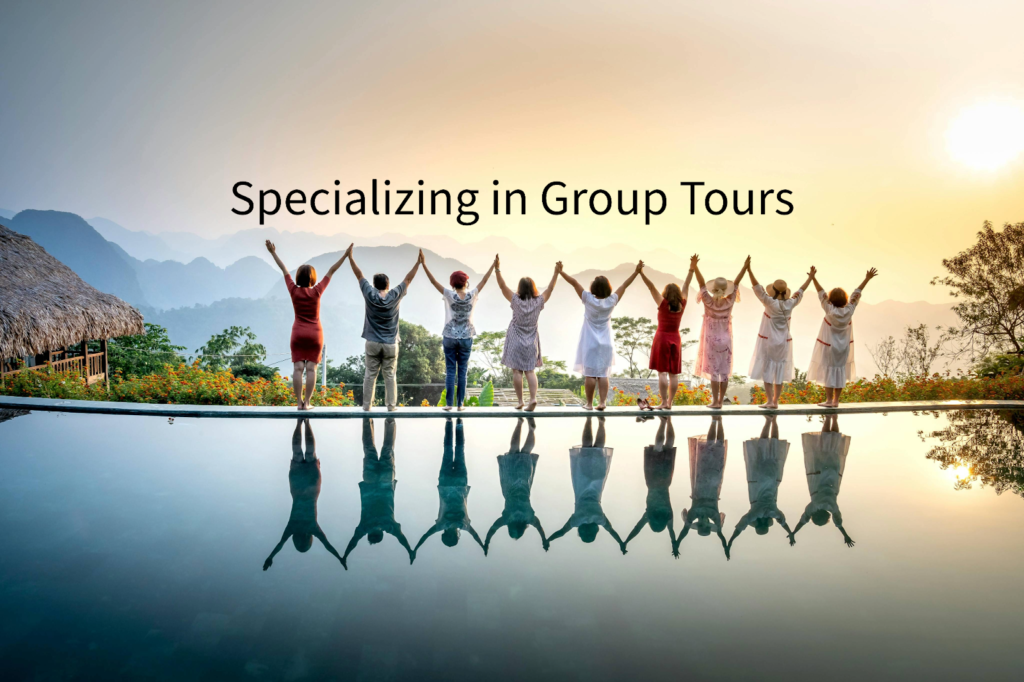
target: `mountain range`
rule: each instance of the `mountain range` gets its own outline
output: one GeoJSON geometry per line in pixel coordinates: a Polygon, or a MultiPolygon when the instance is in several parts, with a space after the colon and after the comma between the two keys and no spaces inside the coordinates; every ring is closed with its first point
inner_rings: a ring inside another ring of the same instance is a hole
{"type": "MultiPolygon", "coordinates": [[[[343,234],[327,237],[307,232],[280,232],[273,228],[250,229],[212,240],[186,233],[152,234],[130,230],[100,217],[87,222],[73,213],[31,210],[3,219],[10,228],[28,235],[98,289],[113,293],[138,306],[148,321],[167,327],[173,341],[192,350],[229,325],[250,326],[275,357],[269,360],[287,359],[292,313],[280,272],[270,263],[263,241],[270,238],[291,270],[307,261],[323,276],[354,238],[343,234]]],[[[532,276],[541,289],[549,282],[554,260],[561,257],[571,263],[615,259],[618,265],[585,270],[574,275],[585,286],[598,274],[606,274],[616,286],[633,271],[633,246],[560,254],[549,246],[541,255],[502,237],[491,237],[469,245],[446,236],[422,239],[427,264],[438,280],[445,283],[453,270],[464,270],[475,283],[498,251],[509,286],[515,288],[520,274],[532,276]]],[[[922,302],[872,301],[870,288],[857,311],[856,333],[860,374],[872,375],[876,369],[866,349],[888,335],[900,336],[907,325],[947,326],[956,320],[949,306],[922,302]]],[[[329,358],[336,361],[361,352],[362,299],[348,263],[337,274],[324,297],[321,309],[329,358]]],[[[567,283],[560,281],[540,320],[544,355],[572,363],[582,317],[582,305],[567,283]]],[[[387,233],[360,239],[353,257],[367,276],[384,271],[396,285],[414,264],[419,247],[401,235],[387,233]]],[[[442,299],[420,272],[402,305],[402,317],[439,335],[445,318],[442,299]]],[[[734,313],[736,373],[745,375],[761,318],[761,305],[744,285],[734,313]]],[[[823,315],[813,290],[793,314],[792,330],[797,367],[805,367],[823,315]]],[[[510,318],[510,309],[492,278],[485,289],[474,317],[478,331],[505,330],[510,318]]],[[[616,315],[655,318],[656,311],[647,288],[638,279],[623,298],[616,315]]],[[[701,313],[694,283],[682,326],[691,328],[690,338],[698,338],[701,313]]],[[[644,270],[660,289],[669,281],[681,282],[683,272],[662,271],[650,265],[644,270]]],[[[691,348],[684,359],[692,359],[696,348],[691,348]]]]}

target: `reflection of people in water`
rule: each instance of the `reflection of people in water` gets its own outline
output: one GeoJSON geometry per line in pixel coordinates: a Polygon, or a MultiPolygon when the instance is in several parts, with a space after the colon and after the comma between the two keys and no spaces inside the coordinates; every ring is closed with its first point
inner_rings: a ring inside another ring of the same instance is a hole
{"type": "Polygon", "coordinates": [[[501,515],[493,524],[487,534],[484,546],[485,555],[488,551],[492,536],[503,526],[507,526],[509,536],[516,540],[523,536],[528,526],[536,528],[541,537],[545,551],[550,547],[540,522],[533,509],[530,497],[535,470],[539,455],[532,452],[535,441],[535,420],[531,416],[528,420],[528,432],[525,443],[521,446],[521,435],[524,419],[520,417],[512,435],[509,452],[498,456],[499,478],[505,506],[501,515]]]}
{"type": "Polygon", "coordinates": [[[729,541],[730,549],[733,541],[752,523],[758,535],[765,535],[777,519],[793,543],[792,534],[786,523],[785,516],[778,508],[778,487],[782,480],[783,472],[789,448],[789,442],[779,439],[776,414],[768,414],[760,438],[744,441],[744,456],[747,478],[750,509],[739,521],[729,541]]]}
{"type": "Polygon", "coordinates": [[[818,526],[825,526],[831,518],[842,534],[846,545],[853,548],[854,542],[843,527],[842,516],[837,502],[851,438],[839,432],[836,414],[826,415],[822,431],[802,434],[805,467],[811,500],[793,532],[794,536],[810,519],[818,526]]]}
{"type": "Polygon", "coordinates": [[[719,511],[719,502],[727,454],[727,448],[721,416],[712,417],[712,423],[707,436],[690,437],[688,441],[691,489],[691,507],[682,511],[684,526],[677,539],[677,546],[689,532],[691,527],[695,525],[699,536],[709,536],[713,530],[720,539],[727,558],[729,557],[729,547],[723,533],[725,514],[719,511]]]}
{"type": "Polygon", "coordinates": [[[439,507],[438,517],[434,525],[425,533],[416,546],[416,551],[432,535],[441,531],[443,544],[452,548],[459,542],[461,529],[468,531],[476,542],[483,548],[483,543],[471,524],[468,513],[468,496],[470,489],[465,461],[463,421],[459,418],[455,427],[455,442],[453,450],[453,421],[448,417],[445,427],[444,453],[438,481],[439,507]]]}
{"type": "Polygon", "coordinates": [[[312,546],[314,537],[320,540],[326,549],[341,561],[344,567],[345,562],[330,543],[317,522],[317,502],[321,487],[320,461],[316,457],[314,436],[308,419],[298,419],[292,438],[292,458],[289,471],[289,485],[293,502],[290,517],[280,541],[267,558],[263,567],[264,572],[272,566],[273,560],[290,536],[296,549],[300,552],[307,552],[312,546]],[[304,424],[306,447],[304,453],[302,446],[302,428],[304,424]]]}
{"type": "Polygon", "coordinates": [[[626,540],[625,546],[640,533],[644,526],[648,524],[653,532],[659,533],[668,528],[673,556],[678,557],[678,550],[673,525],[673,513],[669,491],[673,476],[676,453],[674,442],[675,435],[670,416],[661,416],[654,445],[646,446],[644,450],[644,469],[645,481],[648,489],[646,510],[626,540]]]}
{"type": "Polygon", "coordinates": [[[575,510],[564,526],[549,538],[550,543],[563,536],[572,528],[576,528],[579,536],[586,543],[592,543],[596,539],[600,526],[604,528],[619,545],[622,552],[626,554],[626,547],[602,510],[601,499],[610,468],[613,449],[604,446],[605,440],[605,417],[599,417],[599,425],[596,439],[594,438],[592,428],[592,418],[588,417],[584,427],[581,446],[571,448],[570,453],[571,476],[575,497],[575,510]]]}
{"type": "Polygon", "coordinates": [[[363,461],[363,480],[359,484],[361,507],[360,521],[345,551],[345,561],[364,535],[371,545],[381,543],[386,532],[395,537],[408,553],[411,563],[414,558],[414,553],[394,516],[394,496],[396,487],[394,449],[396,426],[394,418],[388,417],[385,421],[385,434],[379,457],[374,442],[374,428],[372,419],[364,418],[362,427],[363,461]]]}

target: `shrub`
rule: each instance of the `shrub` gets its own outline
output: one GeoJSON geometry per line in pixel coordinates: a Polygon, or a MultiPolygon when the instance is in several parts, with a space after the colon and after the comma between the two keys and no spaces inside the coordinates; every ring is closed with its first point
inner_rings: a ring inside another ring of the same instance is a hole
{"type": "MultiPolygon", "coordinates": [[[[952,400],[1024,400],[1024,374],[1004,375],[992,378],[973,375],[944,375],[934,374],[930,376],[908,377],[892,377],[876,375],[873,380],[861,379],[846,386],[840,399],[844,402],[886,402],[952,400]]],[[[811,383],[800,389],[787,383],[780,397],[780,404],[811,404],[825,401],[824,387],[811,383]]],[[[762,404],[766,402],[765,393],[759,385],[751,390],[751,404],[762,404]]]]}
{"type": "Polygon", "coordinates": [[[991,354],[984,357],[977,365],[974,370],[977,375],[992,378],[1002,375],[1011,374],[1015,374],[1019,375],[1024,373],[1024,356],[1009,354],[991,354]]]}
{"type": "MultiPolygon", "coordinates": [[[[677,390],[672,402],[673,406],[698,405],[706,405],[711,403],[711,397],[710,392],[706,386],[698,386],[692,390],[681,384],[677,390]]],[[[608,403],[613,406],[635,406],[637,402],[637,395],[626,392],[614,387],[608,403]]],[[[660,396],[652,392],[650,386],[646,386],[647,391],[650,396],[649,401],[652,406],[661,405],[660,396]]]]}

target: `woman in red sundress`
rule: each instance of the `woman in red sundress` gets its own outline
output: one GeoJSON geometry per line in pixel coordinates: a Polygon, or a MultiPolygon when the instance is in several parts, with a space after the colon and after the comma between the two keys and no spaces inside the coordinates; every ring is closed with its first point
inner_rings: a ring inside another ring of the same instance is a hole
{"type": "Polygon", "coordinates": [[[667,284],[661,294],[642,269],[640,274],[658,307],[658,323],[650,355],[649,369],[658,371],[660,404],[662,410],[671,410],[673,400],[677,389],[682,366],[681,356],[682,342],[679,331],[681,319],[686,305],[689,286],[697,259],[695,254],[691,259],[690,268],[682,287],[674,283],[667,284]]]}
{"type": "Polygon", "coordinates": [[[323,346],[323,331],[319,316],[320,299],[332,276],[351,253],[351,245],[337,262],[332,266],[323,280],[317,283],[317,274],[313,266],[306,263],[297,269],[294,282],[287,268],[277,254],[275,244],[266,239],[266,247],[283,273],[295,314],[290,343],[291,357],[293,364],[293,389],[300,412],[311,410],[310,400],[315,387],[316,367],[320,360],[323,346]],[[306,383],[303,393],[303,373],[306,383]]]}

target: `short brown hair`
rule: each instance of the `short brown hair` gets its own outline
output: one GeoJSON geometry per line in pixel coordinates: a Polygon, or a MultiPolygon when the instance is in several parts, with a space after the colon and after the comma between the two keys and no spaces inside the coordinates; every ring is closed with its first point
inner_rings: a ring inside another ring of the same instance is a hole
{"type": "Polygon", "coordinates": [[[518,286],[517,295],[524,300],[528,300],[538,296],[539,293],[533,279],[528,277],[522,277],[518,286]]]}
{"type": "Polygon", "coordinates": [[[306,288],[315,286],[317,279],[317,274],[315,269],[312,265],[304,264],[297,269],[295,281],[298,287],[306,288]]]}
{"type": "Polygon", "coordinates": [[[843,307],[847,305],[848,301],[848,296],[844,289],[840,288],[833,288],[829,294],[828,299],[831,304],[836,307],[843,307]]]}
{"type": "Polygon", "coordinates": [[[591,282],[590,291],[596,298],[601,299],[606,298],[612,294],[612,288],[609,280],[604,276],[598,276],[591,282]]]}
{"type": "Polygon", "coordinates": [[[683,297],[681,289],[676,283],[668,283],[665,287],[662,293],[663,299],[669,302],[669,307],[672,312],[679,312],[683,306],[683,297]]]}

